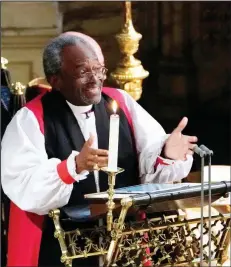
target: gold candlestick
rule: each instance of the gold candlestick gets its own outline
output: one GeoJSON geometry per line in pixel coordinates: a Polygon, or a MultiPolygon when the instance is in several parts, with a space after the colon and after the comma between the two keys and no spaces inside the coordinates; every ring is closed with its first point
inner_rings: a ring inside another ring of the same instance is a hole
{"type": "Polygon", "coordinates": [[[16,95],[23,95],[25,90],[26,86],[24,86],[21,82],[17,82],[14,84],[12,84],[13,90],[13,94],[16,95]]]}
{"type": "Polygon", "coordinates": [[[125,22],[121,33],[117,34],[116,36],[122,56],[118,66],[115,71],[110,74],[112,78],[118,85],[122,89],[126,91],[136,100],[140,99],[142,92],[142,81],[149,75],[148,71],[144,70],[140,60],[136,59],[133,55],[138,51],[139,43],[140,39],[143,38],[141,34],[136,32],[133,26],[132,20],[131,9],[131,1],[123,3],[125,10],[125,22]]]}
{"type": "Polygon", "coordinates": [[[116,172],[109,171],[107,167],[103,168],[101,170],[108,174],[108,181],[109,189],[107,190],[108,196],[108,202],[106,203],[108,208],[107,217],[107,231],[111,231],[112,230],[113,218],[113,210],[115,207],[114,198],[114,194],[115,190],[114,190],[116,175],[124,171],[124,169],[120,168],[118,168],[116,172]]]}
{"type": "Polygon", "coordinates": [[[12,84],[12,115],[16,114],[16,112],[24,106],[26,102],[25,96],[24,91],[25,93],[25,87],[22,83],[18,82],[14,83],[16,84],[12,84]]]}

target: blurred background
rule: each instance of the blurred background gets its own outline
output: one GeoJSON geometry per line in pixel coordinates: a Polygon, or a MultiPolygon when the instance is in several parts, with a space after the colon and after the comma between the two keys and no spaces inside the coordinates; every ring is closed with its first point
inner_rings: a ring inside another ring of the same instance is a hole
{"type": "MultiPolygon", "coordinates": [[[[168,133],[176,127],[181,118],[186,115],[189,119],[189,124],[183,133],[198,136],[200,144],[204,144],[214,151],[212,165],[231,165],[231,120],[230,116],[231,112],[231,2],[194,1],[148,2],[144,1],[128,3],[120,1],[100,2],[94,1],[70,2],[66,1],[60,2],[51,2],[1,2],[1,57],[8,59],[7,70],[2,61],[1,74],[1,135],[3,135],[5,128],[15,113],[26,101],[22,92],[24,88],[19,82],[26,85],[33,79],[44,76],[42,65],[42,54],[44,46],[53,38],[64,31],[78,31],[88,34],[98,41],[103,51],[109,73],[106,85],[119,87],[129,91],[131,88],[139,89],[136,99],[164,128],[168,133]],[[133,69],[133,74],[132,82],[117,84],[109,74],[121,71],[125,73],[125,69],[118,69],[118,65],[121,61],[121,56],[128,46],[128,51],[141,61],[137,72],[133,69]],[[135,76],[145,74],[141,80],[137,80],[135,76]],[[133,29],[131,22],[133,23],[135,30],[142,35],[142,39],[133,29]],[[118,32],[121,40],[118,46],[118,32]],[[16,85],[11,88],[11,81],[16,85]]],[[[8,227],[8,213],[9,201],[2,193],[2,260],[2,266],[6,265],[6,235],[8,227]]],[[[192,171],[200,171],[200,159],[196,155],[192,171]]],[[[222,180],[224,176],[219,173],[215,179],[222,180]]],[[[192,176],[191,182],[198,181],[198,176],[192,176]]],[[[29,83],[35,89],[37,81],[29,83]]]]}
{"type": "MultiPolygon", "coordinates": [[[[149,71],[149,76],[143,80],[143,91],[138,101],[169,133],[184,115],[189,117],[189,123],[184,134],[197,135],[200,143],[204,144],[214,151],[213,164],[226,165],[231,165],[230,148],[230,112],[231,100],[230,96],[231,62],[231,3],[219,1],[215,2],[172,2],[132,2],[132,16],[134,28],[142,35],[135,58],[140,59],[145,70],[149,71]]],[[[42,50],[48,41],[62,32],[70,30],[83,32],[95,38],[101,46],[106,60],[106,65],[110,72],[116,68],[120,57],[120,51],[114,35],[120,32],[124,22],[124,3],[119,1],[115,2],[56,2],[1,2],[1,24],[2,28],[1,49],[2,56],[9,60],[8,68],[12,81],[19,81],[26,84],[34,78],[44,76],[42,68],[42,50]]],[[[196,160],[192,170],[198,170],[200,162],[196,160]]],[[[107,79],[107,85],[116,86],[112,79],[107,79]]]]}

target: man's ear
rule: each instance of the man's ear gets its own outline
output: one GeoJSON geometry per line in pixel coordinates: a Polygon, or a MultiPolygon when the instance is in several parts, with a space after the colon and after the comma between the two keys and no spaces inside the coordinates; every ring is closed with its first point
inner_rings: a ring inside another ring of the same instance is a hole
{"type": "Polygon", "coordinates": [[[54,75],[50,77],[48,82],[49,82],[53,89],[54,88],[59,90],[61,87],[61,81],[58,75],[54,75]]]}

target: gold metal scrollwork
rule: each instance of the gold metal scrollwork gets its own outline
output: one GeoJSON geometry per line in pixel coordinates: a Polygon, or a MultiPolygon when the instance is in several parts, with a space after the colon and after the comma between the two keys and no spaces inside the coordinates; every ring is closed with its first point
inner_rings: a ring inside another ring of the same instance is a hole
{"type": "MultiPolygon", "coordinates": [[[[155,266],[199,266],[200,258],[200,238],[201,218],[187,219],[186,213],[180,211],[169,214],[168,212],[162,213],[158,213],[144,220],[125,221],[127,215],[129,210],[133,205],[133,201],[131,197],[126,197],[120,200],[120,204],[121,210],[118,218],[113,218],[114,202],[114,187],[116,174],[124,170],[119,168],[117,172],[111,172],[106,169],[101,169],[108,174],[108,182],[109,188],[108,193],[107,212],[107,225],[88,229],[75,229],[71,231],[66,231],[62,228],[60,218],[60,210],[55,210],[51,211],[49,216],[53,218],[55,229],[55,236],[59,242],[62,254],[61,260],[66,266],[71,267],[73,259],[95,256],[105,255],[104,267],[110,267],[129,266],[127,267],[143,266],[144,262],[149,261],[155,266]],[[146,252],[148,247],[149,253],[146,252]]],[[[212,261],[213,265],[217,266],[224,263],[227,259],[227,250],[230,243],[230,231],[231,221],[230,214],[222,214],[211,217],[212,261]]],[[[208,230],[209,218],[204,218],[203,229],[203,239],[208,240],[208,230]]],[[[208,263],[208,252],[209,242],[205,241],[203,247],[203,262],[208,263]]]]}
{"type": "MultiPolygon", "coordinates": [[[[100,255],[106,255],[104,266],[142,266],[142,259],[150,260],[156,266],[180,266],[192,264],[196,266],[200,255],[200,218],[196,219],[184,220],[176,214],[150,218],[145,221],[124,222],[129,208],[132,204],[131,200],[129,197],[121,201],[122,209],[119,218],[114,221],[114,227],[111,232],[108,232],[106,226],[91,228],[93,229],[77,229],[65,232],[61,227],[58,210],[51,211],[50,215],[53,219],[56,231],[54,236],[58,239],[62,253],[61,261],[67,266],[71,266],[74,259],[100,255]],[[149,248],[151,254],[147,255],[145,248],[149,248]],[[99,244],[100,237],[103,241],[99,244]],[[143,235],[144,231],[148,236],[143,235]]],[[[225,215],[212,216],[212,260],[218,265],[223,263],[227,258],[226,253],[230,238],[230,214],[225,215]]],[[[204,218],[204,232],[205,240],[208,233],[208,218],[204,218]]],[[[207,262],[208,252],[208,242],[204,244],[204,262],[207,262]]]]}

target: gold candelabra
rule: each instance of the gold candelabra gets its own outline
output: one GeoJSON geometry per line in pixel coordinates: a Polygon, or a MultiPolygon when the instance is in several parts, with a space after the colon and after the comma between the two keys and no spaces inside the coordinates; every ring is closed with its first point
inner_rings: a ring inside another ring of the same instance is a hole
{"type": "Polygon", "coordinates": [[[20,82],[16,82],[15,84],[12,84],[13,92],[14,95],[24,95],[24,91],[26,87],[20,82]]]}
{"type": "Polygon", "coordinates": [[[25,88],[26,88],[22,83],[18,82],[14,83],[16,84],[12,84],[12,104],[13,102],[12,109],[12,115],[16,114],[16,112],[24,106],[26,102],[25,95],[25,88]]]}
{"type": "Polygon", "coordinates": [[[131,10],[131,2],[127,2],[123,3],[125,10],[125,22],[122,29],[121,33],[117,34],[116,37],[122,57],[116,69],[111,73],[111,77],[118,85],[122,89],[128,92],[135,100],[139,100],[141,96],[142,92],[142,80],[149,76],[149,72],[144,69],[141,63],[141,61],[135,58],[134,55],[138,50],[139,44],[140,39],[143,38],[141,34],[136,32],[133,26],[131,10]]]}
{"type": "Polygon", "coordinates": [[[112,230],[113,220],[113,209],[115,208],[114,197],[114,191],[116,175],[124,171],[124,169],[120,168],[118,168],[116,172],[110,171],[109,172],[108,168],[102,168],[101,170],[108,174],[108,183],[109,189],[107,190],[108,196],[108,201],[106,204],[108,208],[107,217],[107,231],[111,231],[112,230]]]}

